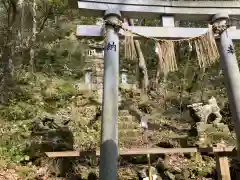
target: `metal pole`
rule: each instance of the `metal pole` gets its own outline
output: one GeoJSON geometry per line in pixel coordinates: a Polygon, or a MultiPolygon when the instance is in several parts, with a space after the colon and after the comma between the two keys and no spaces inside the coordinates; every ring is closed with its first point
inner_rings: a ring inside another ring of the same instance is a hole
{"type": "MultiPolygon", "coordinates": [[[[221,68],[222,68],[225,79],[225,84],[229,101],[231,113],[237,139],[237,149],[239,153],[240,151],[240,74],[237,60],[233,43],[232,39],[228,36],[228,34],[227,30],[224,30],[220,35],[220,41],[219,48],[221,57],[220,60],[221,68]]],[[[224,25],[226,25],[226,23],[229,18],[228,14],[224,13],[219,13],[214,16],[212,20],[214,24],[220,27],[224,25]]]]}
{"type": "MultiPolygon", "coordinates": [[[[100,159],[100,180],[117,180],[117,175],[118,153],[118,140],[117,136],[118,130],[117,132],[118,108],[118,85],[119,77],[118,79],[119,73],[119,38],[117,30],[111,25],[106,25],[106,37],[104,57],[104,76],[103,99],[103,114],[101,134],[100,159]]],[[[121,14],[118,10],[110,9],[105,12],[104,20],[108,20],[117,22],[121,19],[121,14]]]]}

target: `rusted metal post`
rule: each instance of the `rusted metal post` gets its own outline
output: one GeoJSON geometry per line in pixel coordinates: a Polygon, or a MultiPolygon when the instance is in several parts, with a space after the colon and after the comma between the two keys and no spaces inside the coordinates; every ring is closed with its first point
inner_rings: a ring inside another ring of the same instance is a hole
{"type": "MultiPolygon", "coordinates": [[[[119,72],[119,38],[118,33],[119,29],[117,29],[110,24],[106,23],[106,37],[104,57],[104,76],[103,99],[103,115],[101,131],[100,162],[100,180],[117,180],[117,175],[118,153],[118,139],[117,135],[118,131],[117,123],[118,117],[118,84],[119,78],[118,80],[119,72]]],[[[118,10],[112,9],[108,9],[105,13],[104,19],[113,22],[118,22],[121,18],[121,14],[118,10]]]]}
{"type": "Polygon", "coordinates": [[[227,91],[230,107],[231,112],[237,139],[237,145],[238,155],[240,151],[240,74],[237,60],[233,43],[232,39],[229,36],[227,30],[223,28],[226,24],[229,18],[228,14],[224,13],[219,13],[214,16],[212,20],[214,26],[218,27],[220,38],[219,49],[221,57],[220,60],[221,68],[222,68],[225,79],[225,83],[227,91]]]}

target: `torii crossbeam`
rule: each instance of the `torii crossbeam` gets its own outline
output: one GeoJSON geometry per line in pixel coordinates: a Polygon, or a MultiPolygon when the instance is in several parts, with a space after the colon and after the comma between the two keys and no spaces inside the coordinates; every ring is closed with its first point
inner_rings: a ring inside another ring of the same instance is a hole
{"type": "MultiPolygon", "coordinates": [[[[164,27],[136,26],[125,26],[126,28],[131,30],[146,37],[152,37],[162,39],[182,39],[196,37],[202,34],[204,34],[209,30],[206,28],[196,28],[170,27],[164,27]]],[[[101,26],[95,25],[78,25],[77,27],[76,34],[78,37],[91,38],[103,37],[103,30],[101,26]]],[[[237,29],[233,27],[227,30],[227,31],[230,38],[235,41],[239,41],[240,39],[240,29],[237,29]]],[[[121,39],[125,37],[125,35],[124,31],[120,30],[119,34],[121,39]]],[[[144,38],[142,36],[138,36],[133,34],[134,39],[140,39],[144,38]]]]}
{"type": "Polygon", "coordinates": [[[90,0],[81,0],[77,2],[76,0],[69,0],[73,7],[80,9],[83,16],[96,16],[103,17],[105,11],[110,8],[113,9],[117,9],[121,12],[122,16],[132,18],[158,18],[163,15],[173,15],[176,20],[211,20],[212,16],[218,13],[226,12],[232,17],[236,18],[240,18],[239,11],[240,13],[240,1],[179,1],[172,1],[150,0],[90,0]]]}
{"type": "MultiPolygon", "coordinates": [[[[133,18],[162,18],[162,27],[131,27],[132,30],[144,36],[151,37],[177,39],[192,37],[203,34],[207,30],[203,28],[174,28],[174,20],[200,20],[211,21],[219,27],[225,26],[229,17],[240,19],[240,1],[213,1],[215,2],[201,1],[194,2],[186,1],[177,1],[139,0],[82,0],[77,2],[77,0],[69,0],[69,2],[80,9],[80,13],[84,16],[97,16],[104,17],[105,20],[109,20],[113,22],[118,22],[122,17],[133,18]]],[[[100,159],[100,180],[117,180],[118,145],[117,131],[118,109],[118,83],[119,61],[119,30],[111,24],[107,24],[105,30],[106,40],[104,56],[104,75],[103,108],[103,115],[101,136],[100,159]]],[[[240,76],[238,65],[232,40],[240,40],[240,30],[232,28],[227,30],[225,29],[219,33],[220,42],[219,49],[221,56],[221,65],[225,76],[228,96],[236,133],[237,137],[237,142],[238,148],[240,143],[240,82],[239,84],[240,76]]],[[[82,25],[77,27],[77,37],[96,37],[103,36],[102,26],[86,26],[82,25]]],[[[120,31],[120,37],[124,37],[124,32],[120,31]]]]}

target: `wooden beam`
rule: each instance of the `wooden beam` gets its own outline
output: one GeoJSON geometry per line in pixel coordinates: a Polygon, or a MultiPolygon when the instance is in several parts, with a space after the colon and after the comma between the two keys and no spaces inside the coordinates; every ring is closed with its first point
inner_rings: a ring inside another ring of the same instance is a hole
{"type": "MultiPolygon", "coordinates": [[[[125,26],[129,29],[139,34],[143,35],[147,37],[152,37],[164,39],[180,39],[185,38],[194,37],[198,36],[207,32],[209,30],[206,28],[193,28],[173,27],[163,27],[135,26],[125,26]]],[[[78,25],[77,28],[76,34],[78,37],[82,37],[87,38],[87,37],[92,38],[96,38],[102,36],[103,36],[103,30],[101,26],[95,25],[78,25]]],[[[229,36],[234,40],[240,40],[240,29],[229,28],[228,31],[229,36]]],[[[124,38],[125,34],[123,30],[120,30],[119,35],[120,33],[120,38],[124,38]]],[[[138,39],[142,39],[144,37],[140,37],[135,35],[133,36],[138,39]]]]}
{"type": "MultiPolygon", "coordinates": [[[[232,152],[235,150],[235,147],[231,146],[229,147],[225,147],[221,148],[217,147],[209,148],[195,148],[197,147],[189,148],[139,148],[127,149],[123,149],[119,150],[119,154],[120,156],[135,155],[154,154],[165,154],[184,153],[199,152],[203,153],[207,153],[222,152],[220,153],[229,152],[227,153],[232,152]]],[[[76,157],[89,155],[96,154],[96,156],[100,156],[100,152],[98,151],[94,152],[94,151],[89,152],[71,151],[66,151],[64,152],[46,152],[46,155],[49,157],[76,157]]]]}
{"type": "Polygon", "coordinates": [[[45,154],[49,157],[78,157],[82,155],[79,151],[61,151],[59,152],[45,152],[45,154]]]}
{"type": "Polygon", "coordinates": [[[217,178],[218,176],[218,180],[231,180],[230,174],[230,170],[229,165],[228,157],[224,156],[219,156],[219,155],[217,152],[215,155],[216,163],[216,167],[218,175],[217,178]]]}
{"type": "Polygon", "coordinates": [[[82,0],[78,2],[78,7],[80,10],[81,15],[86,16],[96,16],[103,17],[105,11],[109,8],[114,8],[119,9],[124,17],[133,18],[159,18],[159,16],[169,14],[174,15],[176,20],[211,20],[212,16],[217,13],[224,12],[228,12],[230,16],[236,18],[240,18],[240,1],[216,1],[212,2],[208,1],[199,1],[195,2],[185,1],[160,1],[152,0],[148,1],[140,0],[124,0],[126,1],[118,0],[82,0]]]}
{"type": "MultiPolygon", "coordinates": [[[[130,5],[153,6],[158,6],[177,7],[204,7],[211,8],[209,7],[222,8],[222,7],[229,8],[240,7],[240,5],[239,1],[197,1],[168,1],[150,0],[123,0],[125,1],[121,0],[78,0],[80,2],[85,2],[104,3],[119,4],[130,5]]],[[[70,1],[78,2],[77,1],[77,0],[69,0],[70,1]]]]}

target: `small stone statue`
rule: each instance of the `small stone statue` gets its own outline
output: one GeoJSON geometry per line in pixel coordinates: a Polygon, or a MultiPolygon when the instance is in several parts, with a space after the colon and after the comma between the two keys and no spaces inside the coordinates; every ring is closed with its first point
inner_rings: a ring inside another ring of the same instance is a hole
{"type": "MultiPolygon", "coordinates": [[[[138,169],[138,174],[139,180],[148,180],[150,179],[149,176],[149,167],[145,167],[146,168],[143,168],[139,170],[138,169]]],[[[152,174],[151,180],[152,179],[153,180],[157,180],[158,176],[157,177],[158,172],[157,174],[157,169],[154,167],[150,167],[151,168],[151,172],[150,174],[152,174]]]]}
{"type": "Polygon", "coordinates": [[[220,109],[217,103],[216,98],[212,96],[208,101],[208,104],[203,105],[203,103],[195,103],[186,107],[188,107],[190,111],[190,115],[194,120],[198,119],[201,122],[203,122],[207,124],[208,117],[212,114],[214,114],[216,117],[214,121],[213,120],[213,124],[219,124],[222,119],[222,115],[220,113],[220,109]]]}
{"type": "Polygon", "coordinates": [[[147,116],[142,116],[141,118],[140,127],[141,127],[145,130],[149,129],[148,128],[148,120],[147,116]]]}

